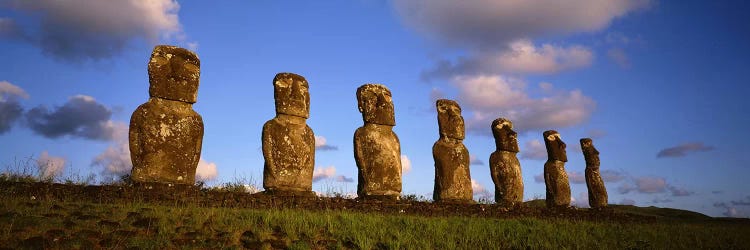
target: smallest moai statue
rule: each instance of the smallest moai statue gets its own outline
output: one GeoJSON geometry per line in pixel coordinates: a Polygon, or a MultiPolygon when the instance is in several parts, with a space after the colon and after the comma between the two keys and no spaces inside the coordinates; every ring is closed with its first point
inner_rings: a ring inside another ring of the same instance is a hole
{"type": "Polygon", "coordinates": [[[567,161],[566,150],[566,144],[562,141],[558,132],[554,130],[548,130],[543,133],[546,149],[547,149],[548,159],[544,166],[544,176],[546,187],[546,204],[548,208],[570,207],[571,195],[568,176],[565,170],[564,166],[567,161]]]}
{"type": "Polygon", "coordinates": [[[354,149],[355,161],[358,168],[358,183],[357,192],[359,198],[370,199],[396,200],[400,198],[402,186],[402,172],[400,144],[398,137],[393,131],[395,124],[395,116],[391,93],[388,88],[380,84],[364,84],[358,88],[356,93],[358,102],[358,107],[363,116],[364,125],[355,131],[353,143],[354,149]]]}
{"type": "Polygon", "coordinates": [[[287,196],[313,196],[312,190],[312,182],[314,166],[315,146],[313,130],[306,124],[306,120],[309,116],[310,104],[309,85],[306,79],[299,75],[291,73],[278,73],[273,80],[275,105],[276,109],[276,116],[264,124],[262,131],[262,148],[264,159],[263,186],[268,194],[287,196]]]}
{"type": "Polygon", "coordinates": [[[585,174],[585,178],[588,190],[589,207],[598,209],[606,207],[608,204],[608,194],[600,173],[600,166],[599,151],[594,147],[592,139],[588,138],[582,138],[580,141],[581,148],[583,152],[586,164],[585,174]]]}
{"type": "Polygon", "coordinates": [[[435,163],[435,179],[433,195],[433,199],[437,202],[460,203],[469,203],[473,202],[470,172],[469,166],[470,164],[469,152],[463,143],[465,136],[465,129],[464,120],[461,114],[461,109],[457,102],[452,100],[440,99],[436,103],[440,138],[434,143],[433,150],[433,156],[435,163]]]}
{"type": "Polygon", "coordinates": [[[196,102],[199,83],[200,69],[200,62],[196,54],[183,48],[173,46],[159,45],[154,48],[148,65],[149,83],[149,100],[134,111],[131,117],[129,131],[129,146],[133,167],[131,173],[131,179],[138,183],[157,183],[194,185],[196,169],[200,158],[204,128],[202,117],[192,109],[192,104],[196,102]]]}
{"type": "Polygon", "coordinates": [[[495,186],[495,203],[507,207],[520,205],[523,201],[524,186],[521,171],[520,163],[517,157],[519,150],[517,138],[517,134],[513,129],[513,125],[510,120],[503,118],[498,118],[492,122],[491,127],[496,145],[496,151],[491,154],[490,159],[490,168],[491,176],[495,186]]]}

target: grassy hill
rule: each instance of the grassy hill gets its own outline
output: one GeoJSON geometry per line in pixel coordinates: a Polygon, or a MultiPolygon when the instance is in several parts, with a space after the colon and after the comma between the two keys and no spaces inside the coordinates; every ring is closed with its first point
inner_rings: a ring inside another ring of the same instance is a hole
{"type": "Polygon", "coordinates": [[[653,249],[686,249],[707,248],[750,249],[750,223],[746,220],[716,220],[701,214],[682,210],[650,207],[646,208],[615,205],[608,212],[582,209],[550,210],[538,206],[541,201],[531,201],[523,207],[507,209],[485,204],[459,205],[437,204],[415,201],[402,201],[391,203],[361,201],[337,198],[312,198],[308,201],[285,198],[265,198],[255,195],[203,190],[185,194],[178,190],[140,189],[129,187],[88,187],[54,184],[0,183],[0,249],[30,248],[87,249],[178,249],[468,249],[538,248],[653,249]],[[230,199],[236,200],[231,207],[209,203],[230,199]]]}

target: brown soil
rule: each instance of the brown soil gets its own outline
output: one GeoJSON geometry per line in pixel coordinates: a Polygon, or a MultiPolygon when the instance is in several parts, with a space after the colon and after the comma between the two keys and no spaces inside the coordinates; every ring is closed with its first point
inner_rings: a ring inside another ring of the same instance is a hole
{"type": "MultiPolygon", "coordinates": [[[[89,186],[40,183],[22,183],[0,182],[0,197],[9,197],[26,196],[41,201],[82,202],[105,204],[128,202],[138,202],[164,206],[185,205],[195,205],[203,207],[217,207],[263,209],[281,209],[326,210],[390,214],[401,214],[421,216],[462,216],[496,218],[532,217],[537,218],[562,218],[573,220],[635,222],[652,222],[659,220],[651,216],[642,216],[620,212],[609,209],[598,210],[569,208],[549,209],[543,207],[521,206],[509,208],[491,204],[462,204],[438,203],[410,200],[401,200],[397,201],[348,199],[338,197],[292,196],[288,194],[269,195],[262,193],[253,194],[200,189],[194,186],[142,185],[89,186]]],[[[142,218],[135,223],[144,226],[152,223],[154,218],[142,218]]],[[[77,220],[93,220],[100,219],[88,215],[77,215],[77,220]]],[[[102,220],[98,223],[102,226],[116,226],[114,221],[102,220]]],[[[56,216],[52,207],[50,216],[56,216]]]]}

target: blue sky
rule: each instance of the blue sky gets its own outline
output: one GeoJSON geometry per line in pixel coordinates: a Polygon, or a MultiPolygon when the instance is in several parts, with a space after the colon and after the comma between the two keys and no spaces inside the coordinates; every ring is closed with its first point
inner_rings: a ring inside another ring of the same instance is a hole
{"type": "Polygon", "coordinates": [[[744,179],[750,172],[742,160],[749,148],[742,125],[750,123],[745,98],[750,78],[746,72],[750,50],[750,24],[744,16],[750,4],[740,1],[575,0],[563,4],[553,0],[517,1],[486,0],[460,1],[394,0],[270,1],[176,2],[168,0],[142,1],[99,1],[3,0],[0,6],[0,166],[7,168],[30,157],[55,167],[47,170],[63,176],[95,174],[100,181],[130,171],[126,127],[134,108],[148,100],[147,61],[154,44],[173,44],[194,50],[202,61],[199,94],[194,109],[204,117],[205,130],[200,177],[214,184],[245,178],[261,182],[263,161],[260,142],[262,124],[274,116],[272,79],[277,72],[293,72],[305,76],[310,83],[311,113],[308,123],[318,137],[315,191],[356,192],[356,170],[352,150],[352,134],[362,123],[355,96],[356,88],[365,83],[383,83],[391,89],[396,110],[396,132],[400,138],[405,166],[403,192],[431,197],[435,170],[430,150],[438,135],[434,100],[441,97],[457,100],[462,106],[468,132],[465,144],[475,159],[470,171],[477,191],[493,192],[487,161],[495,146],[488,125],[498,116],[512,119],[519,136],[526,199],[544,196],[544,183],[538,182],[546,156],[541,135],[544,130],[557,129],[568,146],[568,169],[575,203],[585,205],[586,187],[581,178],[585,165],[577,140],[590,136],[599,150],[610,202],[689,209],[715,216],[750,217],[750,184],[744,179]]]}

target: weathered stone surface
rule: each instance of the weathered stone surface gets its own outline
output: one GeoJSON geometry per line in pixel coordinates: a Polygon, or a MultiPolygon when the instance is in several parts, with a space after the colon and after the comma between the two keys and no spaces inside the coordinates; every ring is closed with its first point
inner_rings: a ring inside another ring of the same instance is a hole
{"type": "Polygon", "coordinates": [[[519,151],[517,138],[517,134],[513,129],[513,125],[510,120],[503,118],[498,118],[492,122],[491,127],[496,145],[496,151],[491,154],[490,159],[490,170],[492,179],[495,186],[495,202],[500,205],[505,206],[515,206],[523,203],[523,198],[524,186],[521,171],[520,163],[517,157],[519,151]]]}
{"type": "Polygon", "coordinates": [[[196,102],[199,73],[199,62],[196,55],[182,48],[161,45],[155,47],[148,67],[150,86],[150,99],[135,110],[131,117],[129,132],[129,143],[131,158],[133,166],[131,177],[134,182],[149,183],[160,183],[193,185],[195,181],[195,171],[200,158],[204,126],[201,116],[192,109],[192,103],[196,102]]]}
{"type": "Polygon", "coordinates": [[[262,146],[265,163],[264,167],[263,186],[268,193],[279,194],[311,195],[313,170],[314,170],[315,143],[313,130],[306,123],[306,119],[309,115],[309,106],[310,102],[307,82],[304,77],[291,73],[278,73],[274,79],[274,95],[276,107],[276,116],[264,124],[262,132],[262,146]]]}
{"type": "Polygon", "coordinates": [[[394,110],[390,92],[385,86],[378,84],[365,84],[357,89],[358,108],[363,115],[364,125],[356,130],[354,137],[354,149],[355,159],[358,169],[358,194],[359,198],[378,197],[389,197],[393,199],[398,199],[402,188],[401,173],[400,143],[396,134],[392,131],[395,121],[394,110]]]}
{"type": "Polygon", "coordinates": [[[455,202],[462,203],[473,202],[470,172],[469,166],[470,164],[469,152],[462,142],[465,136],[465,128],[460,106],[456,102],[451,100],[442,99],[436,101],[440,137],[435,143],[433,147],[433,156],[435,163],[435,181],[433,195],[434,202],[455,202]]]}
{"type": "Polygon", "coordinates": [[[150,84],[149,93],[151,97],[155,97],[172,100],[190,103],[195,103],[197,100],[197,94],[199,85],[200,67],[200,61],[196,54],[186,49],[174,46],[161,45],[154,47],[148,66],[149,80],[150,84]]]}
{"type": "Polygon", "coordinates": [[[544,176],[546,187],[546,205],[551,208],[556,207],[569,207],[571,199],[569,181],[568,176],[564,168],[565,162],[567,162],[566,151],[565,152],[566,145],[561,139],[559,133],[553,130],[547,130],[543,134],[548,155],[548,159],[544,166],[544,176]]]}
{"type": "Polygon", "coordinates": [[[579,140],[583,152],[586,164],[585,175],[586,184],[587,184],[589,204],[591,208],[602,208],[608,206],[608,194],[600,173],[600,166],[599,151],[594,147],[592,139],[588,138],[584,138],[579,140]]]}

